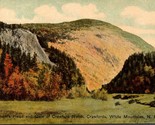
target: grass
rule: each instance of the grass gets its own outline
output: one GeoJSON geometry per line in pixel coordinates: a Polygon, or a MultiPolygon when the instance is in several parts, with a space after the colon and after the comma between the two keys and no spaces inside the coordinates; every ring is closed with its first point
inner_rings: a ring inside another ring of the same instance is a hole
{"type": "MultiPolygon", "coordinates": [[[[129,104],[128,101],[132,99],[115,99],[111,98],[115,95],[108,95],[108,99],[109,100],[105,101],[89,98],[64,99],[56,101],[50,102],[41,101],[41,102],[35,101],[37,102],[29,101],[0,101],[0,123],[3,124],[22,124],[20,123],[25,124],[29,123],[36,124],[41,124],[62,123],[151,123],[155,122],[154,114],[155,108],[148,106],[142,105],[135,103],[129,104]],[[143,118],[124,118],[124,115],[134,116],[135,115],[139,116],[143,116],[143,118]],[[151,115],[151,118],[147,118],[147,115],[151,115]],[[110,118],[111,115],[114,115],[113,118],[110,118]],[[119,106],[115,104],[119,102],[119,106]]],[[[154,100],[154,95],[152,94],[148,94],[150,95],[140,95],[136,99],[140,100],[142,102],[150,102],[154,100]]]]}

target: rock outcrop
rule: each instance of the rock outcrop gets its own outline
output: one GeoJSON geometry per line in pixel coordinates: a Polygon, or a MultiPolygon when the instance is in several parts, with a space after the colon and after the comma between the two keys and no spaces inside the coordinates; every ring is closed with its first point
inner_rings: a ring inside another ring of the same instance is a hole
{"type": "Polygon", "coordinates": [[[9,44],[9,45],[14,47],[16,48],[20,48],[22,52],[29,53],[30,53],[31,56],[35,55],[34,54],[34,52],[37,56],[37,60],[40,62],[42,62],[50,64],[53,66],[55,64],[51,62],[41,46],[40,45],[37,38],[34,34],[27,30],[18,28],[16,29],[3,28],[3,30],[1,27],[0,36],[0,40],[2,45],[5,44],[9,44]]]}

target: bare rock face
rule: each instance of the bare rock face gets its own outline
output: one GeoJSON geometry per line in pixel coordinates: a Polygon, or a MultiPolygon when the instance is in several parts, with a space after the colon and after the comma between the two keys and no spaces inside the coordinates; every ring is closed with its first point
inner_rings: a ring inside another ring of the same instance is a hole
{"type": "Polygon", "coordinates": [[[35,35],[29,31],[24,29],[12,29],[14,30],[6,28],[5,29],[1,29],[0,36],[0,40],[3,46],[3,44],[8,44],[13,47],[17,48],[17,47],[21,49],[21,51],[27,53],[25,54],[30,53],[30,54],[32,57],[35,53],[37,56],[37,60],[40,62],[42,62],[50,64],[53,66],[55,64],[51,62],[41,46],[40,45],[36,36],[37,35],[35,35]]]}

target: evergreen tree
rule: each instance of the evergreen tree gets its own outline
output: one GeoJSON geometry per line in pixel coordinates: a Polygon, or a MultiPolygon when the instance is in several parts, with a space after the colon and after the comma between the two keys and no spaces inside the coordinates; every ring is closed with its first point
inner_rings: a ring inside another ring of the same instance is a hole
{"type": "Polygon", "coordinates": [[[84,84],[84,80],[80,72],[77,68],[76,65],[72,59],[67,55],[63,52],[60,52],[59,50],[52,47],[51,47],[50,51],[49,49],[50,54],[49,58],[51,58],[49,59],[57,65],[57,68],[55,69],[57,73],[58,72],[61,73],[62,77],[62,78],[63,83],[61,84],[65,84],[67,88],[67,89],[71,89],[74,86],[82,85],[84,84]]]}
{"type": "Polygon", "coordinates": [[[112,92],[121,93],[154,93],[155,91],[155,70],[155,52],[151,52],[149,53],[145,53],[147,54],[141,53],[137,53],[132,55],[126,60],[122,70],[120,72],[110,83],[106,86],[109,93],[114,93],[112,92]]]}

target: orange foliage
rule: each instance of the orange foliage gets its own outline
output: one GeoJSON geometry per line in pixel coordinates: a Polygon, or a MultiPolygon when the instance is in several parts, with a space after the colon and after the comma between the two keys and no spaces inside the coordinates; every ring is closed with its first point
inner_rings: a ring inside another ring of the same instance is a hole
{"type": "Polygon", "coordinates": [[[55,74],[51,77],[53,78],[51,82],[52,88],[51,92],[51,96],[55,99],[57,99],[67,95],[66,85],[65,84],[61,85],[61,80],[62,82],[61,75],[55,74]]]}
{"type": "Polygon", "coordinates": [[[57,98],[59,97],[60,89],[60,83],[61,79],[60,75],[57,75],[57,74],[53,76],[52,83],[50,83],[52,86],[51,85],[52,89],[51,94],[54,99],[54,97],[57,98]]]}
{"type": "Polygon", "coordinates": [[[3,87],[3,92],[6,94],[11,96],[11,98],[14,98],[19,99],[20,96],[23,95],[24,92],[23,87],[23,78],[21,74],[19,72],[19,67],[16,67],[13,72],[8,78],[8,79],[3,87]]]}
{"type": "Polygon", "coordinates": [[[10,55],[6,53],[5,60],[4,61],[4,65],[5,77],[7,78],[10,74],[13,68],[13,67],[12,61],[10,55]]]}
{"type": "Polygon", "coordinates": [[[43,67],[37,70],[39,71],[34,71],[33,69],[29,69],[29,71],[25,72],[24,73],[20,72],[19,68],[17,65],[14,69],[13,66],[12,61],[10,55],[8,54],[7,53],[4,61],[4,65],[5,77],[4,81],[0,79],[0,82],[3,81],[0,87],[3,93],[3,98],[11,100],[15,99],[20,100],[51,100],[58,99],[61,97],[66,95],[67,93],[66,86],[61,84],[62,82],[61,75],[55,73],[51,74],[51,70],[46,67],[47,66],[41,66],[43,67]],[[40,76],[43,76],[43,78],[39,84],[39,80],[38,80],[40,76]]]}
{"type": "Polygon", "coordinates": [[[46,95],[45,91],[41,90],[38,90],[38,98],[40,99],[45,98],[45,93],[46,95]]]}
{"type": "Polygon", "coordinates": [[[19,67],[18,66],[16,67],[15,68],[8,78],[8,79],[3,86],[3,88],[2,89],[4,94],[9,96],[10,99],[16,99],[20,100],[27,99],[27,98],[31,99],[35,98],[35,93],[33,89],[34,89],[34,86],[27,81],[24,77],[19,71],[19,67]]]}

